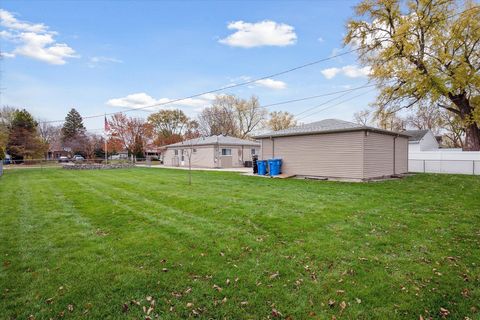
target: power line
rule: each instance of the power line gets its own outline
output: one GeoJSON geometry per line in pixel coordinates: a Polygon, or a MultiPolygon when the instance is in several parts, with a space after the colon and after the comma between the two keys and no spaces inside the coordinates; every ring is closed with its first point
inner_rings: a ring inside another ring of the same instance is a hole
{"type": "MultiPolygon", "coordinates": [[[[159,103],[154,104],[138,108],[132,108],[125,110],[121,111],[82,117],[82,119],[89,119],[93,118],[102,117],[106,115],[111,115],[150,108],[155,107],[162,106],[202,96],[208,94],[214,93],[238,87],[243,86],[254,83],[258,81],[276,77],[285,74],[330,60],[346,55],[359,50],[361,48],[357,48],[345,52],[330,56],[326,58],[319,59],[305,64],[282,71],[264,76],[246,81],[240,83],[227,86],[199,93],[185,97],[172,100],[167,102],[159,103]]],[[[63,122],[66,120],[58,120],[44,121],[47,123],[63,122]]]]}
{"type": "Polygon", "coordinates": [[[368,93],[375,91],[373,90],[369,90],[344,100],[332,105],[321,109],[303,117],[302,117],[296,120],[299,121],[306,118],[311,117],[311,116],[319,113],[337,106],[342,104],[343,103],[347,102],[364,95],[368,93]]]}
{"type": "MultiPolygon", "coordinates": [[[[172,100],[167,102],[159,103],[154,104],[138,108],[131,108],[126,110],[89,116],[82,117],[82,119],[88,119],[102,117],[108,115],[113,115],[132,111],[136,111],[150,108],[155,107],[162,106],[194,98],[199,97],[206,94],[214,93],[254,83],[258,81],[276,77],[301,69],[324,62],[330,60],[346,55],[367,47],[368,46],[364,45],[351,50],[324,58],[320,59],[307,63],[282,71],[246,81],[240,83],[227,86],[195,94],[185,97],[172,100]]],[[[464,13],[471,10],[480,8],[480,6],[475,6],[460,12],[452,15],[445,18],[445,20],[464,13]]],[[[63,122],[66,120],[62,119],[63,120],[57,120],[45,121],[42,123],[54,123],[63,122]]]]}
{"type": "MultiPolygon", "coordinates": [[[[354,91],[366,88],[376,86],[373,84],[368,84],[368,83],[361,86],[356,87],[328,93],[301,98],[283,101],[265,105],[259,106],[259,108],[266,108],[274,106],[286,104],[318,98],[343,93],[342,95],[326,101],[307,110],[303,111],[295,116],[297,116],[304,113],[314,109],[320,106],[327,104],[340,98],[354,91]]],[[[89,131],[96,131],[105,130],[102,128],[97,128],[93,129],[86,130],[89,131]]]]}

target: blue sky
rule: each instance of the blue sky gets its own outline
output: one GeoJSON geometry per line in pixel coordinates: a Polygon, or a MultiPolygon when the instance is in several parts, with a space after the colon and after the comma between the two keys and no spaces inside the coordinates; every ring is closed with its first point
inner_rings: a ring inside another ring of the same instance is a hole
{"type": "MultiPolygon", "coordinates": [[[[352,15],[356,1],[265,1],[196,1],[190,2],[140,1],[50,1],[4,1],[1,5],[0,37],[2,54],[0,104],[27,108],[38,118],[48,120],[63,119],[70,108],[75,107],[84,116],[113,112],[183,97],[274,73],[332,55],[342,49],[342,40],[347,19],[352,15]]],[[[355,54],[351,54],[290,73],[267,81],[224,91],[244,97],[254,94],[258,96],[262,105],[356,87],[366,83],[368,70],[357,65],[355,54]]],[[[354,112],[365,108],[374,98],[374,91],[363,96],[303,119],[321,107],[298,117],[303,123],[333,117],[351,121],[354,112]]],[[[173,105],[193,116],[211,101],[211,94],[173,105]]],[[[332,98],[328,97],[273,107],[269,111],[284,110],[296,114],[332,98]]],[[[102,128],[103,118],[85,119],[87,129],[102,128]]],[[[135,111],[128,114],[147,117],[149,113],[145,111],[135,111]]],[[[344,97],[349,98],[363,90],[344,97]]]]}

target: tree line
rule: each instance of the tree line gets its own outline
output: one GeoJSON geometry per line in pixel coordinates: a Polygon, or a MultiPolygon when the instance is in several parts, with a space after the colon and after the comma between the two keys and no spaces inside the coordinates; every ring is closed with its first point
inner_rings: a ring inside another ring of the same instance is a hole
{"type": "MultiPolygon", "coordinates": [[[[138,117],[130,117],[122,113],[116,113],[104,121],[108,130],[107,147],[109,154],[115,154],[122,151],[127,151],[129,155],[144,157],[146,151],[194,137],[216,135],[228,135],[245,139],[250,139],[253,134],[262,130],[281,130],[296,125],[293,115],[287,112],[278,111],[269,113],[266,109],[260,106],[258,98],[254,95],[248,99],[244,99],[231,95],[217,95],[211,106],[202,110],[196,118],[190,118],[181,109],[163,109],[153,113],[146,119],[138,117]]],[[[25,109],[20,109],[7,106],[0,109],[0,158],[4,158],[7,153],[14,160],[20,160],[46,158],[54,151],[70,155],[78,154],[90,159],[105,157],[105,139],[102,135],[88,132],[84,125],[82,117],[78,111],[73,108],[68,112],[62,125],[57,125],[36,119],[25,109]]]]}
{"type": "Polygon", "coordinates": [[[95,158],[103,155],[103,150],[104,138],[100,135],[87,132],[80,114],[74,108],[70,110],[65,119],[63,125],[56,126],[46,121],[37,120],[25,109],[18,109],[13,107],[5,106],[0,109],[0,158],[4,158],[8,154],[14,160],[23,160],[47,158],[49,151],[65,152],[71,154],[79,154],[87,158],[95,158]]]}
{"type": "Polygon", "coordinates": [[[260,105],[257,97],[253,96],[248,99],[239,98],[234,95],[225,94],[216,96],[211,106],[205,108],[194,118],[190,118],[181,109],[163,109],[150,115],[147,119],[129,117],[121,113],[115,114],[107,121],[110,129],[110,137],[109,142],[113,145],[121,146],[130,154],[141,156],[146,149],[164,146],[200,136],[227,135],[244,139],[251,139],[252,135],[261,130],[279,130],[295,126],[297,123],[292,114],[283,111],[269,112],[260,105]]]}

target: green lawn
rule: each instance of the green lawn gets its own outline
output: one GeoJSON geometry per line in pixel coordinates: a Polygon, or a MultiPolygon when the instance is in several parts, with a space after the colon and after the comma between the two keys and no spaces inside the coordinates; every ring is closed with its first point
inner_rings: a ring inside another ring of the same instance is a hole
{"type": "Polygon", "coordinates": [[[154,305],[149,316],[165,319],[198,316],[204,318],[257,319],[277,316],[294,319],[404,319],[439,318],[448,313],[447,319],[480,319],[480,177],[441,175],[417,175],[402,180],[371,183],[348,183],[255,178],[220,172],[193,172],[193,186],[187,184],[187,171],[148,168],[106,171],[68,171],[60,169],[7,170],[0,180],[0,319],[25,319],[31,314],[37,319],[144,319],[150,305],[154,305]]]}

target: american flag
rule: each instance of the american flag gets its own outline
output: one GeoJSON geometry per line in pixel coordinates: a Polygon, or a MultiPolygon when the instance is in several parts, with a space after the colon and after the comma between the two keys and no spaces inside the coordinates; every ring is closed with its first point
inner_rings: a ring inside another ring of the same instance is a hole
{"type": "Polygon", "coordinates": [[[110,131],[110,126],[108,121],[105,115],[104,122],[104,129],[106,132],[110,131]]]}

